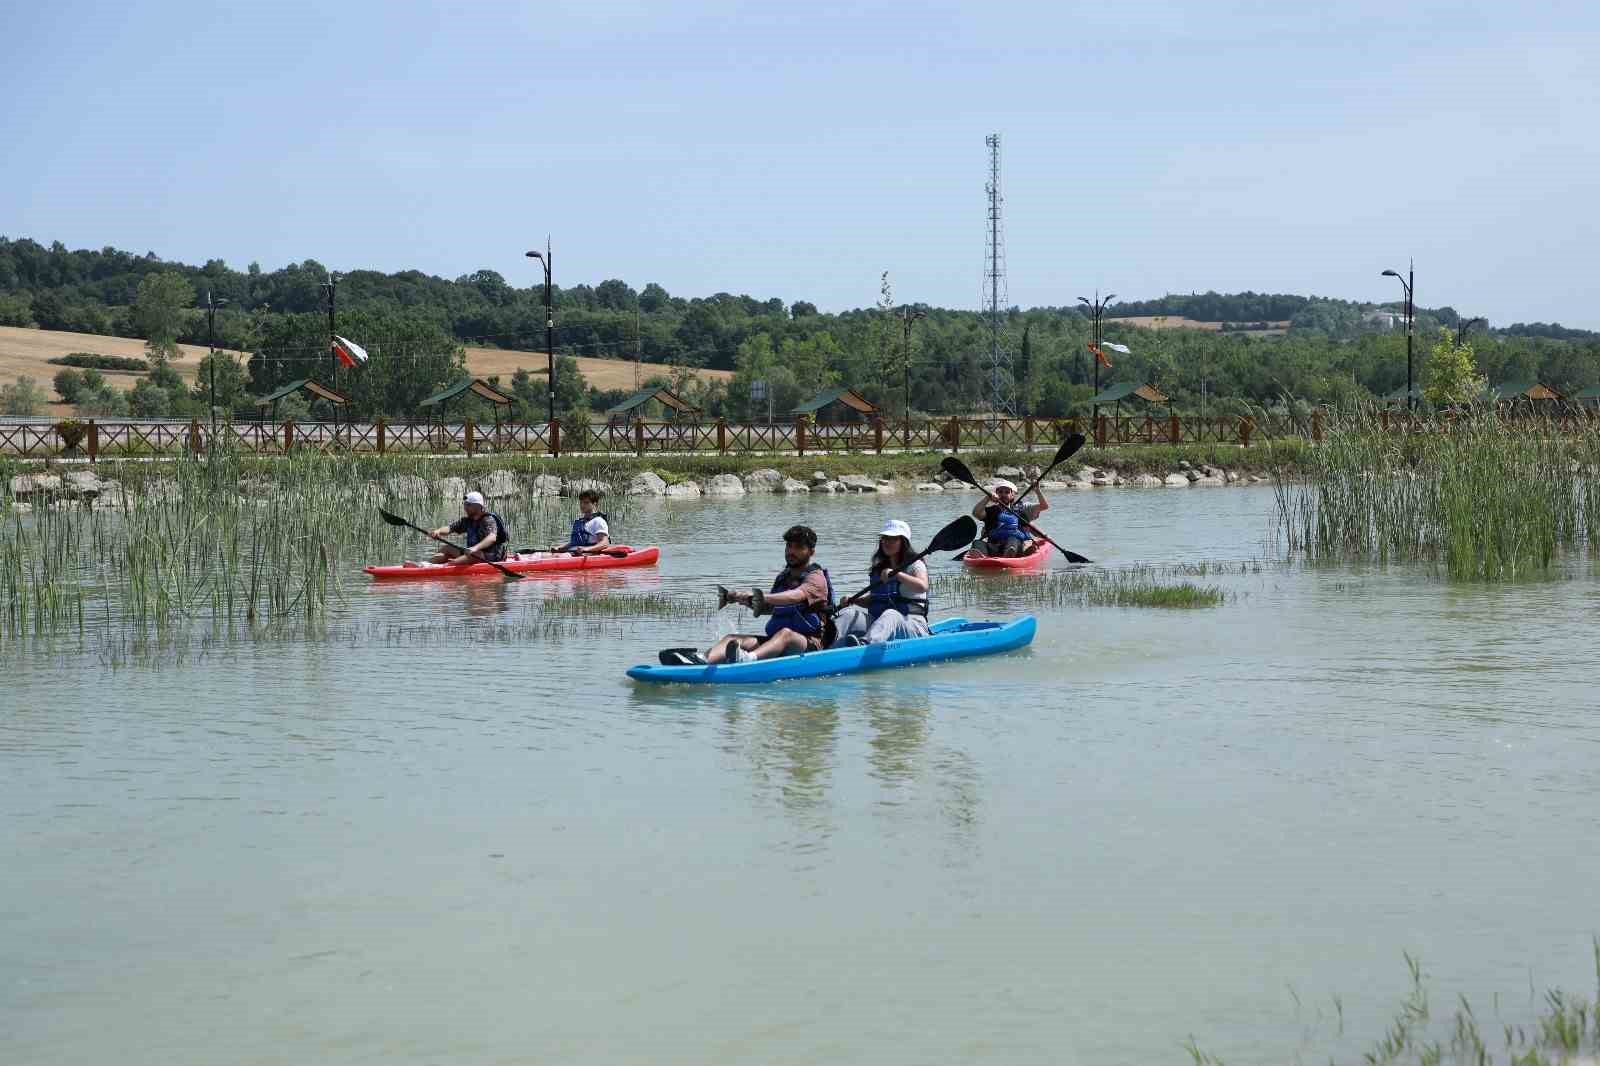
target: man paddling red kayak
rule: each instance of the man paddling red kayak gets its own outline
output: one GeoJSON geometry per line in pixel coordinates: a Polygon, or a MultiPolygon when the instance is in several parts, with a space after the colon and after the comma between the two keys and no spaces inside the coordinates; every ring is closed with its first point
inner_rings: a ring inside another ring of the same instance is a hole
{"type": "Polygon", "coordinates": [[[429,562],[437,564],[467,565],[478,561],[499,562],[505,558],[509,534],[501,517],[487,510],[485,499],[479,491],[467,492],[463,499],[463,517],[448,525],[431,531],[430,535],[438,539],[450,534],[465,535],[466,549],[465,554],[452,545],[444,544],[429,562]]]}

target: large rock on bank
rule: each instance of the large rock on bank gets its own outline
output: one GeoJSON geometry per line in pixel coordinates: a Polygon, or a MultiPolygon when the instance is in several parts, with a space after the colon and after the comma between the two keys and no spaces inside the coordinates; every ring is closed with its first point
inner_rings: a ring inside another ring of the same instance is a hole
{"type": "Polygon", "coordinates": [[[865,493],[878,491],[878,484],[875,479],[863,475],[853,474],[847,474],[840,477],[837,483],[843,486],[845,491],[865,493]]]}
{"type": "Polygon", "coordinates": [[[385,481],[384,486],[389,496],[400,499],[415,500],[426,498],[429,494],[429,486],[425,479],[417,475],[409,474],[389,476],[385,481]]]}
{"type": "Polygon", "coordinates": [[[594,491],[599,493],[603,496],[611,492],[612,488],[609,483],[595,479],[581,478],[565,482],[561,485],[560,494],[562,496],[575,498],[585,491],[594,491]]]}
{"type": "Polygon", "coordinates": [[[666,495],[668,486],[660,476],[651,471],[645,471],[635,475],[631,480],[627,489],[627,494],[631,496],[646,496],[657,497],[666,495]]]}
{"type": "Polygon", "coordinates": [[[480,485],[480,489],[487,499],[504,499],[524,496],[525,489],[514,474],[507,470],[495,470],[485,477],[480,485]]]}
{"type": "Polygon", "coordinates": [[[689,480],[667,486],[665,495],[670,498],[698,498],[702,496],[702,489],[699,483],[689,480]]]}
{"type": "Polygon", "coordinates": [[[743,478],[743,487],[747,493],[770,493],[779,491],[784,478],[779,470],[768,468],[762,468],[750,472],[743,478]]]}
{"type": "Polygon", "coordinates": [[[729,473],[714,475],[703,484],[704,495],[721,497],[744,496],[746,491],[743,483],[737,475],[729,473]]]}
{"type": "Polygon", "coordinates": [[[806,483],[793,478],[785,478],[780,484],[778,491],[785,494],[789,494],[810,493],[810,488],[806,483]]]}
{"type": "Polygon", "coordinates": [[[58,493],[62,487],[62,479],[59,475],[41,474],[19,475],[12,478],[10,484],[10,490],[13,497],[19,498],[35,494],[58,493]]]}

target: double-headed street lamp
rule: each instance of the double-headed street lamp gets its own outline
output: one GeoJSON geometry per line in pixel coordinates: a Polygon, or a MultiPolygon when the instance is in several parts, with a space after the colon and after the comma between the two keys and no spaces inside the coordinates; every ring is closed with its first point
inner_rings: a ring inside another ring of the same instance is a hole
{"type": "Polygon", "coordinates": [[[910,427],[909,423],[910,409],[909,369],[911,360],[910,340],[911,323],[926,318],[925,312],[907,307],[902,307],[899,314],[903,327],[903,363],[904,413],[905,427],[904,431],[906,448],[910,447],[910,427]]]}
{"type": "Polygon", "coordinates": [[[1413,292],[1414,280],[1414,260],[1408,271],[1409,279],[1393,269],[1385,269],[1380,276],[1392,276],[1401,282],[1405,295],[1405,312],[1407,335],[1407,406],[1409,411],[1414,411],[1415,405],[1413,346],[1415,309],[1413,292]]]}
{"type": "Polygon", "coordinates": [[[554,423],[555,378],[554,365],[554,332],[552,290],[552,259],[549,240],[547,236],[547,249],[542,253],[535,250],[527,251],[526,256],[540,261],[544,271],[544,304],[546,311],[546,331],[548,383],[547,423],[554,423]]]}
{"type": "Polygon", "coordinates": [[[1464,337],[1474,324],[1479,324],[1486,325],[1486,319],[1481,317],[1477,317],[1463,321],[1458,320],[1458,324],[1455,339],[1455,347],[1460,349],[1464,337]]]}
{"type": "Polygon", "coordinates": [[[215,319],[217,309],[228,302],[226,298],[213,299],[209,289],[206,294],[208,325],[209,371],[211,426],[214,434],[216,426],[217,398],[215,376],[216,376],[215,319]]]}
{"type": "MultiPolygon", "coordinates": [[[[1115,298],[1115,294],[1108,294],[1103,300],[1096,291],[1096,298],[1092,301],[1081,296],[1077,299],[1090,310],[1092,321],[1092,341],[1090,348],[1094,356],[1094,395],[1098,395],[1100,391],[1099,371],[1102,359],[1102,324],[1104,311],[1115,298]]],[[[1092,417],[1097,420],[1099,407],[1095,406],[1092,410],[1092,417]]]]}

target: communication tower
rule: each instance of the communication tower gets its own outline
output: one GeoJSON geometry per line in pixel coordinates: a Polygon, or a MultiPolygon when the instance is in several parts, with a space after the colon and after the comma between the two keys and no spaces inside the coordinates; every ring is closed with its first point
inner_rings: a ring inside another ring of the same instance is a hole
{"type": "Polygon", "coordinates": [[[1015,408],[1015,393],[1010,354],[1002,338],[1005,310],[1009,302],[1007,287],[1002,215],[1003,198],[1000,181],[1000,134],[987,135],[985,142],[989,149],[989,178],[987,184],[988,218],[983,291],[983,317],[989,336],[987,400],[995,415],[1013,415],[1015,408]]]}

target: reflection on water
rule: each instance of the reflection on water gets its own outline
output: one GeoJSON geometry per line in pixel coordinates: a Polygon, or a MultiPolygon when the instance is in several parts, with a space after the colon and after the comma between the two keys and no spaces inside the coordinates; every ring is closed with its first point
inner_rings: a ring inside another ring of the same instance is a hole
{"type": "MultiPolygon", "coordinates": [[[[1191,1031],[1231,1062],[1279,1062],[1300,1032],[1282,1006],[1285,985],[1342,996],[1353,1045],[1382,1030],[1407,948],[1476,1001],[1524,1002],[1528,983],[1585,986],[1600,838],[1591,810],[1600,782],[1600,723],[1589,669],[1596,575],[1507,587],[1445,587],[1424,572],[1265,566],[1211,576],[1238,597],[1212,612],[1049,608],[1028,652],[897,672],[754,688],[633,686],[626,666],[749,624],[748,613],[705,611],[717,584],[765,584],[781,561],[781,531],[797,520],[815,526],[836,583],[853,589],[884,517],[935,530],[970,500],[890,497],[642,504],[629,512],[628,540],[663,546],[658,569],[390,584],[345,574],[324,626],[195,628],[0,647],[0,1060],[10,1063],[283,1061],[490,1062],[1176,1062],[1191,1031]],[[644,617],[543,614],[541,603],[586,594],[662,596],[644,617]]],[[[1271,492],[1081,493],[1055,501],[1050,531],[1107,565],[1255,559],[1271,520],[1271,492]]],[[[1029,603],[1020,580],[977,583],[964,616],[1007,615],[1029,603]]]]}

